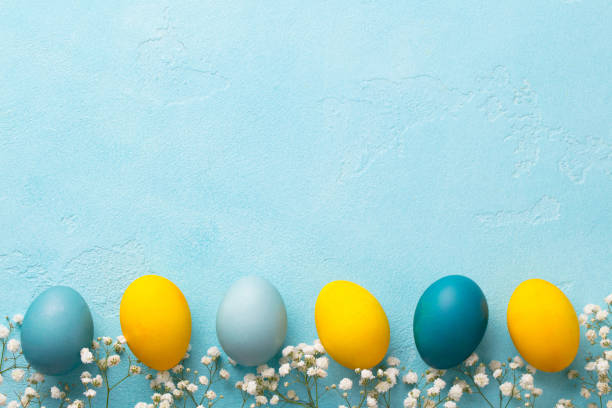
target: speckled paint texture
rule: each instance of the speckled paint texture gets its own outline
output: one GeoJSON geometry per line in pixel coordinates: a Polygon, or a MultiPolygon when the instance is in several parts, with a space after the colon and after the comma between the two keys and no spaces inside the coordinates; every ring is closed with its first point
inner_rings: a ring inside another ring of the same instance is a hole
{"type": "MultiPolygon", "coordinates": [[[[186,294],[193,316],[193,344],[196,351],[215,344],[215,312],[228,286],[245,274],[258,274],[274,282],[286,301],[289,323],[287,343],[315,339],[314,305],[319,289],[333,279],[353,280],[371,291],[385,308],[391,324],[391,352],[414,368],[422,368],[413,340],[411,324],[418,297],[429,284],[447,274],[464,274],[475,280],[487,295],[491,319],[479,353],[487,358],[503,358],[516,353],[506,329],[505,309],[513,288],[527,278],[540,277],[560,286],[578,310],[587,302],[598,302],[611,291],[612,227],[612,46],[612,2],[605,0],[414,2],[399,1],[267,2],[21,2],[6,0],[0,9],[0,311],[9,314],[25,311],[33,298],[50,285],[67,284],[78,290],[91,306],[96,334],[120,334],[118,307],[122,291],[138,276],[154,272],[172,279],[186,294]]],[[[578,396],[559,373],[535,377],[548,407],[557,398],[578,396]]],[[[130,406],[147,393],[142,379],[138,389],[119,391],[116,406],[130,406]]],[[[221,388],[229,407],[239,397],[221,388]]]]}

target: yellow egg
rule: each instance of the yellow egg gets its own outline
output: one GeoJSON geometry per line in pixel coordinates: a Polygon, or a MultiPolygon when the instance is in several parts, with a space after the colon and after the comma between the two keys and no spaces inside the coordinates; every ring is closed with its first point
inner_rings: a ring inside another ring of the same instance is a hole
{"type": "Polygon", "coordinates": [[[576,356],[579,345],[579,325],[575,310],[569,300],[561,290],[554,285],[544,280],[538,279],[531,279],[521,283],[515,290],[510,299],[507,312],[507,324],[513,342],[518,351],[527,362],[539,370],[547,372],[558,372],[569,366],[576,356]]]}
{"type": "Polygon", "coordinates": [[[169,280],[163,277],[154,275],[145,275],[132,282],[123,295],[120,307],[120,321],[123,334],[131,350],[140,361],[149,367],[160,371],[169,369],[176,365],[184,356],[187,351],[191,335],[191,316],[188,304],[183,294],[177,286],[169,280]]]}
{"type": "Polygon", "coordinates": [[[390,337],[390,330],[388,320],[382,306],[372,294],[362,287],[354,283],[346,281],[333,281],[325,286],[320,292],[315,305],[315,323],[320,340],[329,355],[340,364],[350,369],[361,368],[370,368],[382,361],[388,349],[390,337]]]}

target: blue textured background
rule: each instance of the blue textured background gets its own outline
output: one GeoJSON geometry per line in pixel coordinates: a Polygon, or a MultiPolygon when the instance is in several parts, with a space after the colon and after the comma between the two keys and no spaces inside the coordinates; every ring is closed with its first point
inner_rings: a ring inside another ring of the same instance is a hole
{"type": "MultiPolygon", "coordinates": [[[[152,272],[166,276],[181,286],[191,306],[194,321],[193,344],[197,351],[216,343],[214,314],[226,288],[239,277],[253,272],[273,280],[286,300],[289,317],[288,344],[316,338],[312,308],[318,291],[328,281],[341,278],[359,282],[377,296],[388,313],[392,330],[391,352],[412,366],[420,367],[411,332],[412,315],[420,293],[434,280],[450,272],[468,275],[479,283],[490,301],[490,325],[479,353],[498,359],[515,353],[505,326],[505,306],[514,287],[528,277],[542,277],[560,286],[579,310],[585,302],[598,302],[610,291],[612,207],[612,84],[610,78],[612,4],[609,0],[481,2],[387,2],[371,1],[246,3],[145,1],[127,2],[20,2],[9,0],[0,5],[0,310],[4,313],[24,312],[32,298],[51,284],[69,284],[81,292],[93,311],[97,334],[119,334],[118,305],[123,290],[135,277],[152,272]]],[[[536,377],[546,390],[545,401],[577,394],[557,374],[536,377]]],[[[139,395],[125,391],[120,403],[132,405],[139,395]]]]}

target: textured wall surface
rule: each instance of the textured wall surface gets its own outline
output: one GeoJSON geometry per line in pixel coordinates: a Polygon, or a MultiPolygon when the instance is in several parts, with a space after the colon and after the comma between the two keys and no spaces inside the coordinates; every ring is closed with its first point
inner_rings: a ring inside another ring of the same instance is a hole
{"type": "MultiPolygon", "coordinates": [[[[369,288],[387,310],[392,330],[391,352],[418,369],[422,365],[413,344],[411,322],[418,297],[431,281],[454,272],[473,277],[485,291],[490,305],[490,326],[478,352],[492,359],[516,354],[505,326],[505,308],[513,288],[525,278],[542,277],[560,286],[579,310],[586,302],[598,302],[612,290],[612,85],[611,76],[612,3],[608,0],[483,2],[284,1],[272,6],[257,2],[171,2],[167,1],[28,3],[6,0],[0,7],[0,311],[9,314],[25,311],[30,301],[48,285],[68,284],[80,291],[92,307],[97,334],[119,335],[118,304],[123,290],[134,278],[147,273],[159,273],[175,281],[188,297],[194,320],[193,344],[197,351],[216,343],[213,315],[230,282],[248,273],[272,279],[286,300],[289,317],[288,343],[315,339],[313,305],[320,288],[331,279],[349,279],[369,288]]],[[[577,396],[577,390],[560,385],[563,373],[535,377],[548,393],[543,399],[577,396]]],[[[130,406],[145,393],[124,392],[117,406],[130,406]]]]}

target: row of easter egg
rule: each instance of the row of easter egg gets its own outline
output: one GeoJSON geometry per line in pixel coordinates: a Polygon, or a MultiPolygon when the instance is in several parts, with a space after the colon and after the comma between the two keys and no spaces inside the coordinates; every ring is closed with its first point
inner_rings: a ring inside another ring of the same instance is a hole
{"type": "MultiPolygon", "coordinates": [[[[418,352],[424,361],[434,368],[445,369],[458,365],[476,349],[485,334],[488,322],[488,305],[483,292],[473,280],[458,274],[440,279],[427,288],[418,301],[413,320],[414,338],[418,352]]],[[[123,295],[120,307],[120,321],[123,334],[132,352],[142,363],[156,370],[169,370],[185,356],[191,336],[191,315],[187,301],[178,287],[166,278],[147,274],[131,283],[123,295]]],[[[363,287],[349,281],[333,281],[322,288],[315,303],[315,323],[320,340],[329,355],[340,364],[348,368],[370,368],[381,362],[387,352],[390,339],[390,327],[384,310],[376,298],[363,287]]],[[[512,339],[520,354],[533,366],[543,371],[554,372],[564,369],[573,361],[579,346],[579,327],[575,311],[567,297],[554,284],[538,279],[531,279],[520,284],[511,296],[507,311],[507,324],[512,339]]],[[[275,356],[283,345],[287,330],[287,313],[282,297],[276,288],[264,278],[249,275],[230,286],[217,311],[216,330],[219,342],[227,355],[240,364],[248,366],[263,364],[275,356]]],[[[57,285],[45,291],[35,299],[26,313],[21,330],[22,348],[25,357],[34,368],[46,375],[63,375],[80,364],[80,350],[91,345],[93,338],[93,320],[85,300],[73,289],[57,285]]]]}

